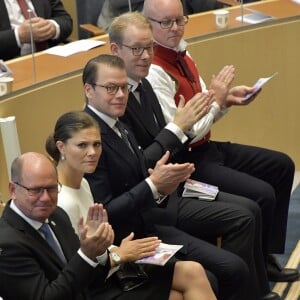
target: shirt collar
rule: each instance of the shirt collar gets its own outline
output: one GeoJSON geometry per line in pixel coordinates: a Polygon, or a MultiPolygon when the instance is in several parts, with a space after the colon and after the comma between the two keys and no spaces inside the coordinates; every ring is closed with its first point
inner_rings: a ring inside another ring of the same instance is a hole
{"type": "Polygon", "coordinates": [[[187,44],[187,42],[185,40],[181,39],[181,40],[177,47],[173,48],[168,47],[159,43],[160,42],[155,41],[155,43],[161,46],[175,51],[178,52],[186,50],[187,44]]]}
{"type": "Polygon", "coordinates": [[[135,92],[140,82],[136,82],[136,81],[128,77],[128,82],[131,86],[130,92],[131,91],[132,92],[135,92]]]}
{"type": "MultiPolygon", "coordinates": [[[[14,200],[12,200],[10,204],[10,208],[23,219],[35,229],[37,230],[41,227],[43,223],[32,219],[28,217],[18,208],[14,202],[14,200]]],[[[47,223],[48,223],[48,219],[44,222],[47,223]]]]}
{"type": "Polygon", "coordinates": [[[116,122],[117,122],[117,119],[115,119],[95,109],[95,108],[88,104],[87,106],[99,117],[111,128],[113,128],[114,127],[116,122]]]}

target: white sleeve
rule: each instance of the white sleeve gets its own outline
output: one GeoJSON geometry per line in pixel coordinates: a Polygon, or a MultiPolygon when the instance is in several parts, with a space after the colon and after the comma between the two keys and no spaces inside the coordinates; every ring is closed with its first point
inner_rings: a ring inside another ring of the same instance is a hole
{"type": "MultiPolygon", "coordinates": [[[[164,71],[162,67],[152,64],[149,71],[147,78],[152,85],[153,89],[156,94],[162,108],[166,123],[172,122],[176,113],[177,109],[176,104],[174,100],[176,92],[176,81],[164,71]]],[[[224,115],[227,110],[221,110],[217,103],[213,103],[211,108],[207,115],[202,118],[197,122],[187,134],[192,138],[194,138],[193,142],[198,141],[208,133],[210,129],[214,122],[224,115]]],[[[201,86],[203,91],[206,92],[207,90],[204,82],[202,78],[200,77],[201,86]]]]}

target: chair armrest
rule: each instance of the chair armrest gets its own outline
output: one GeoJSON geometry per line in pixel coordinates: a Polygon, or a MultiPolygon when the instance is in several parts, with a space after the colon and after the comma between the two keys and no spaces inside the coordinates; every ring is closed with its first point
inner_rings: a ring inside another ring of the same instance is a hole
{"type": "Polygon", "coordinates": [[[91,24],[80,24],[80,28],[85,31],[87,32],[92,36],[96,36],[106,34],[106,32],[101,28],[91,24]]]}

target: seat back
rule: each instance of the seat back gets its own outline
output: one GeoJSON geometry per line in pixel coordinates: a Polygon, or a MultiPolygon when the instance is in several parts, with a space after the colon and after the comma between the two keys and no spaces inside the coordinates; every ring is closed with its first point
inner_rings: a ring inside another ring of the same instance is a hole
{"type": "Polygon", "coordinates": [[[88,38],[89,36],[86,31],[81,30],[80,27],[81,24],[90,24],[95,25],[97,24],[97,20],[100,13],[105,0],[76,0],[77,11],[78,29],[78,34],[80,39],[84,38],[88,38]]]}

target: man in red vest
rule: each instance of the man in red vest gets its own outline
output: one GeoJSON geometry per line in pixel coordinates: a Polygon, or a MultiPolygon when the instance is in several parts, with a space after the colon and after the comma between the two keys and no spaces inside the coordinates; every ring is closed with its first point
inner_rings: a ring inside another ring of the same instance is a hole
{"type": "MultiPolygon", "coordinates": [[[[255,97],[251,97],[245,102],[246,95],[254,91],[251,87],[244,86],[230,87],[233,80],[228,74],[234,74],[234,66],[225,66],[221,73],[213,77],[210,87],[215,91],[215,100],[208,113],[191,128],[186,134],[190,138],[190,143],[184,153],[183,159],[194,163],[197,168],[193,178],[219,186],[220,190],[237,195],[245,196],[255,201],[263,208],[268,205],[276,208],[271,213],[262,208],[264,229],[272,228],[270,243],[264,243],[263,247],[270,253],[284,253],[289,202],[294,173],[294,163],[288,156],[282,153],[261,148],[225,142],[210,141],[210,131],[212,124],[226,114],[232,105],[242,105],[249,104],[255,97]],[[222,87],[216,81],[224,71],[228,76],[223,76],[223,85],[229,88],[227,97],[221,97],[222,87]]],[[[163,111],[166,122],[172,121],[176,112],[180,94],[188,101],[196,92],[206,92],[206,86],[199,74],[195,63],[186,51],[186,42],[182,39],[184,32],[184,28],[188,21],[188,17],[184,15],[181,0],[146,0],[144,4],[144,14],[150,21],[152,25],[154,38],[156,44],[153,61],[147,78],[150,82],[157,96],[163,111]]],[[[273,255],[268,255],[268,272],[269,280],[276,281],[293,281],[299,278],[298,270],[281,268],[273,255]]],[[[263,233],[269,235],[268,231],[263,233]]]]}

